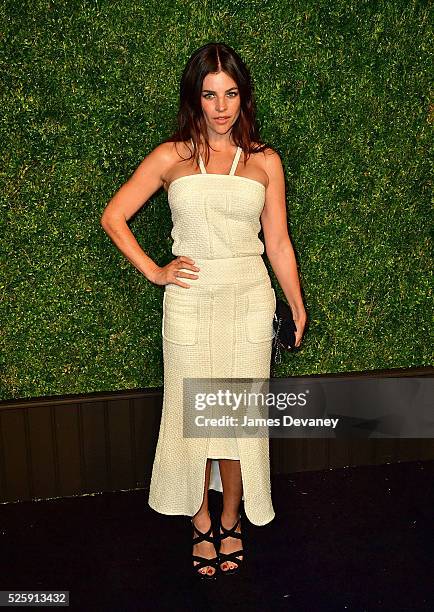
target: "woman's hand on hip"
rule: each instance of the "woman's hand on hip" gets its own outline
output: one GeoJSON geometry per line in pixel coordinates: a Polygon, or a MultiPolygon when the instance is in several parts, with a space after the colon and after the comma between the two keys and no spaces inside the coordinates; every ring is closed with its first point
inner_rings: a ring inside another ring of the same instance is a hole
{"type": "Polygon", "coordinates": [[[200,268],[194,265],[194,260],[187,256],[179,256],[164,266],[162,267],[158,267],[150,280],[157,285],[165,285],[169,283],[175,284],[188,289],[191,286],[179,280],[179,277],[196,279],[199,275],[195,274],[190,274],[180,270],[181,268],[199,272],[200,268]]]}

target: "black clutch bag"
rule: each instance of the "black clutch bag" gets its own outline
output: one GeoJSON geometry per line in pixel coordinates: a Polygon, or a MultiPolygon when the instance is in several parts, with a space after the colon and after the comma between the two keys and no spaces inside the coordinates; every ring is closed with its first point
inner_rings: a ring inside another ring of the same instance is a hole
{"type": "Polygon", "coordinates": [[[291,307],[283,300],[277,297],[276,302],[276,308],[273,319],[272,361],[275,363],[280,363],[281,359],[281,349],[291,351],[295,346],[295,338],[296,326],[292,314],[291,307]]]}

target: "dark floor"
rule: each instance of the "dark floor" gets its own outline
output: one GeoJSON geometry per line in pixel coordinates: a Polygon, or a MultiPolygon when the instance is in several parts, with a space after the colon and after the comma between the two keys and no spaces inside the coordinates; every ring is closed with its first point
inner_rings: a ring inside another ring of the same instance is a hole
{"type": "MultiPolygon", "coordinates": [[[[148,508],[146,491],[123,492],[39,502],[0,505],[0,535],[1,557],[0,590],[70,590],[70,609],[84,611],[199,610],[289,610],[315,612],[329,611],[411,611],[434,610],[434,465],[433,461],[395,464],[299,473],[273,479],[273,496],[276,518],[266,526],[256,527],[244,520],[246,559],[244,576],[220,576],[215,582],[199,583],[190,579],[190,524],[187,518],[161,515],[148,508]]],[[[222,496],[212,490],[210,496],[213,510],[218,510],[222,496]]]]}

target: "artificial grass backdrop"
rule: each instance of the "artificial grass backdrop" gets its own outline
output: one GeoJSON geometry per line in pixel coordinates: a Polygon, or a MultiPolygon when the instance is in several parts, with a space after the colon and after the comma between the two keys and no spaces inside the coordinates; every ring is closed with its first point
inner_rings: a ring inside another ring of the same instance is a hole
{"type": "MultiPolygon", "coordinates": [[[[261,137],[280,153],[286,176],[289,230],[296,251],[310,325],[299,354],[286,355],[275,376],[426,365],[431,364],[431,273],[429,147],[431,143],[430,86],[430,3],[404,0],[385,2],[312,0],[168,2],[131,0],[90,2],[86,1],[2,2],[2,117],[0,137],[3,144],[2,247],[2,380],[1,399],[157,386],[163,383],[161,342],[162,288],[151,283],[119,252],[100,226],[100,216],[108,201],[146,155],[173,131],[181,72],[192,51],[209,41],[223,41],[235,48],[249,66],[254,81],[261,137]]],[[[161,266],[172,260],[171,219],[165,191],[159,190],[129,223],[143,250],[161,266]]],[[[284,296],[266,259],[277,295],[284,296]]]]}

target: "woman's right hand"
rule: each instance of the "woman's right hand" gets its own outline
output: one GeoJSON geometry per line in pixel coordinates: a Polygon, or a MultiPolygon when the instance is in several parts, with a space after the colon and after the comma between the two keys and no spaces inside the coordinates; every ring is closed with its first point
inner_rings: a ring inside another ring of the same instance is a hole
{"type": "Polygon", "coordinates": [[[198,279],[198,274],[190,274],[179,270],[182,268],[197,271],[201,269],[194,265],[194,260],[187,256],[179,256],[163,267],[157,267],[150,280],[157,285],[164,285],[171,283],[178,285],[185,288],[189,288],[191,285],[185,283],[180,280],[177,277],[198,279]]]}

